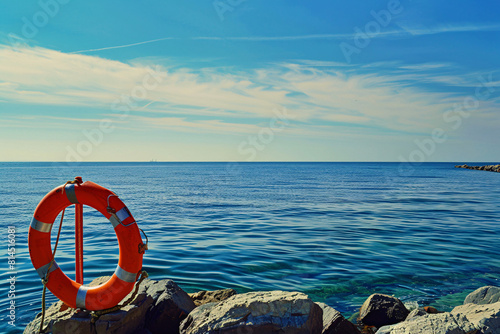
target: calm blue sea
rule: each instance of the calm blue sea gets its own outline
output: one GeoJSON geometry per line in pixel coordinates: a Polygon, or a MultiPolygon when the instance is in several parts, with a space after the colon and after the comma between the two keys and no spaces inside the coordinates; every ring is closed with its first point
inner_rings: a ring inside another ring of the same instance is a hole
{"type": "MultiPolygon", "coordinates": [[[[144,257],[144,267],[153,279],[172,278],[188,293],[204,289],[234,288],[240,292],[277,289],[303,291],[316,301],[323,301],[349,316],[374,292],[393,294],[402,299],[447,310],[461,303],[468,292],[483,285],[499,285],[500,273],[500,174],[452,168],[457,163],[427,163],[416,166],[412,173],[401,173],[399,163],[239,163],[235,165],[224,163],[85,163],[72,165],[48,163],[0,163],[0,235],[2,239],[0,253],[0,333],[18,333],[41,309],[41,282],[31,264],[27,247],[27,231],[34,209],[46,193],[78,175],[117,192],[150,238],[150,249],[144,257]],[[16,227],[16,242],[15,327],[8,325],[9,272],[7,254],[8,226],[16,227]]],[[[113,273],[118,261],[117,241],[109,221],[87,206],[84,218],[85,281],[113,273]]],[[[74,278],[74,232],[72,211],[68,209],[56,258],[65,273],[74,278]]],[[[48,304],[57,300],[49,293],[48,304]]]]}

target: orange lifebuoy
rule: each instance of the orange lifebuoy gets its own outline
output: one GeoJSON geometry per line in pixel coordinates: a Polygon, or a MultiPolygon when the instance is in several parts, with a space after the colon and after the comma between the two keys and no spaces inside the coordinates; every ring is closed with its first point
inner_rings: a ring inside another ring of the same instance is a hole
{"type": "Polygon", "coordinates": [[[88,181],[80,184],[69,184],[55,188],[45,196],[36,208],[29,230],[28,242],[31,260],[40,277],[48,279],[46,286],[56,297],[72,308],[84,308],[88,310],[101,310],[116,306],[133,288],[141,270],[144,251],[144,246],[138,226],[125,204],[111,191],[92,182],[88,181]],[[101,212],[111,223],[117,236],[119,247],[119,260],[117,268],[111,278],[104,284],[97,287],[90,287],[77,283],[64,274],[55,262],[50,265],[53,258],[51,246],[51,229],[56,218],[62,210],[71,205],[77,203],[89,206],[101,212]],[[50,266],[50,273],[46,272],[50,266]]]}

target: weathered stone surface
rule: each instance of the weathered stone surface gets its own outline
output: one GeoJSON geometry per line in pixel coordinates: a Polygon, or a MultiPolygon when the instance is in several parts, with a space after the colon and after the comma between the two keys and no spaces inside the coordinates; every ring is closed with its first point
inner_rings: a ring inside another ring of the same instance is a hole
{"type": "MultiPolygon", "coordinates": [[[[98,334],[159,333],[178,333],[179,324],[195,306],[190,297],[171,280],[156,281],[147,279],[141,283],[137,296],[133,302],[120,310],[100,316],[95,323],[91,323],[91,312],[84,310],[65,308],[62,302],[55,303],[47,309],[43,328],[47,328],[47,333],[82,334],[94,333],[98,334]]],[[[40,313],[25,329],[24,334],[38,333],[41,317],[40,313]]],[[[94,286],[106,282],[109,277],[101,277],[93,281],[90,285],[94,286]]],[[[132,293],[123,299],[128,300],[132,293]]]]}
{"type": "Polygon", "coordinates": [[[195,305],[198,306],[214,302],[219,302],[227,299],[237,293],[234,289],[222,289],[224,290],[206,291],[201,291],[194,293],[189,294],[195,305]]]}
{"type": "Polygon", "coordinates": [[[477,334],[476,329],[468,320],[464,315],[453,315],[449,313],[441,313],[439,314],[428,314],[412,318],[408,321],[403,322],[390,326],[380,327],[376,334],[477,334]]]}
{"type": "Polygon", "coordinates": [[[465,316],[475,327],[477,329],[481,331],[481,334],[496,334],[500,333],[500,302],[492,304],[482,304],[484,305],[468,304],[462,305],[454,308],[451,312],[452,315],[461,316],[465,316]]]}
{"type": "MultiPolygon", "coordinates": [[[[397,332],[392,332],[392,330],[399,324],[396,324],[392,325],[388,325],[381,327],[377,330],[375,334],[394,334],[397,332]]],[[[399,332],[397,333],[399,334],[399,332]]]]}
{"type": "Polygon", "coordinates": [[[164,280],[157,283],[165,282],[161,284],[152,285],[148,290],[148,294],[152,296],[155,301],[154,305],[146,315],[146,325],[145,327],[153,333],[158,333],[177,334],[180,323],[195,307],[195,306],[190,297],[172,280],[164,280]]]}
{"type": "Polygon", "coordinates": [[[342,314],[333,308],[323,303],[315,303],[320,306],[323,311],[323,329],[322,334],[360,334],[360,332],[355,325],[343,317],[342,314]]]}
{"type": "Polygon", "coordinates": [[[309,299],[306,294],[295,292],[270,291],[268,292],[253,292],[235,295],[221,302],[205,304],[197,308],[181,323],[180,334],[268,334],[276,333],[299,334],[321,334],[323,326],[322,311],[320,307],[309,299]]]}
{"type": "MultiPolygon", "coordinates": [[[[180,325],[180,333],[195,333],[198,326],[202,326],[205,320],[210,319],[210,314],[212,309],[219,303],[215,302],[213,303],[209,303],[196,307],[180,325]]],[[[215,317],[213,317],[212,321],[216,321],[215,317]]]]}
{"type": "Polygon", "coordinates": [[[450,312],[435,314],[428,314],[411,318],[404,322],[390,326],[385,326],[378,329],[377,334],[471,334],[496,334],[500,333],[500,302],[499,303],[479,305],[475,304],[466,304],[457,307],[450,312]]]}
{"type": "Polygon", "coordinates": [[[387,325],[391,325],[405,320],[408,316],[409,312],[402,302],[398,299],[391,296],[380,294],[373,294],[367,299],[361,307],[359,319],[363,324],[370,326],[381,327],[387,325]]]}
{"type": "Polygon", "coordinates": [[[415,317],[426,315],[428,313],[424,310],[420,309],[413,309],[415,310],[411,311],[405,320],[406,321],[410,320],[415,317]]]}
{"type": "Polygon", "coordinates": [[[495,303],[500,301],[500,287],[492,286],[484,286],[470,293],[465,299],[464,304],[472,303],[475,304],[490,304],[495,303]]]}

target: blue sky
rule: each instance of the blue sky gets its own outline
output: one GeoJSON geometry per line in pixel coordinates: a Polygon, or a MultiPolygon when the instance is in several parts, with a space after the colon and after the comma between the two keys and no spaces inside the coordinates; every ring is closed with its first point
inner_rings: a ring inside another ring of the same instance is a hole
{"type": "Polygon", "coordinates": [[[230,161],[452,161],[500,161],[498,140],[500,93],[500,26],[498,2],[442,1],[395,0],[370,2],[225,0],[180,2],[154,0],[143,2],[44,0],[4,3],[0,18],[0,161],[230,161]]]}

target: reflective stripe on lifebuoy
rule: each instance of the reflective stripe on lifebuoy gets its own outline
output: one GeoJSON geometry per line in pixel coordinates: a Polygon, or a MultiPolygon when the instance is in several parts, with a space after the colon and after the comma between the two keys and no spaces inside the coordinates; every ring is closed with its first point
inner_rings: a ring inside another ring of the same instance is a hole
{"type": "Polygon", "coordinates": [[[142,239],[138,226],[130,212],[123,202],[111,191],[92,182],[87,182],[79,184],[70,184],[58,187],[47,194],[36,208],[29,230],[28,244],[32,263],[41,278],[48,277],[47,288],[57,297],[72,308],[84,308],[90,310],[101,310],[116,306],[133,288],[142,267],[143,251],[141,253],[142,239]],[[101,212],[111,223],[117,236],[120,256],[117,268],[111,278],[104,284],[97,287],[89,287],[77,283],[64,274],[55,261],[50,265],[52,259],[51,238],[51,232],[54,221],[62,210],[73,204],[81,204],[89,206],[101,212]],[[50,273],[46,272],[50,267],[50,273]]]}

